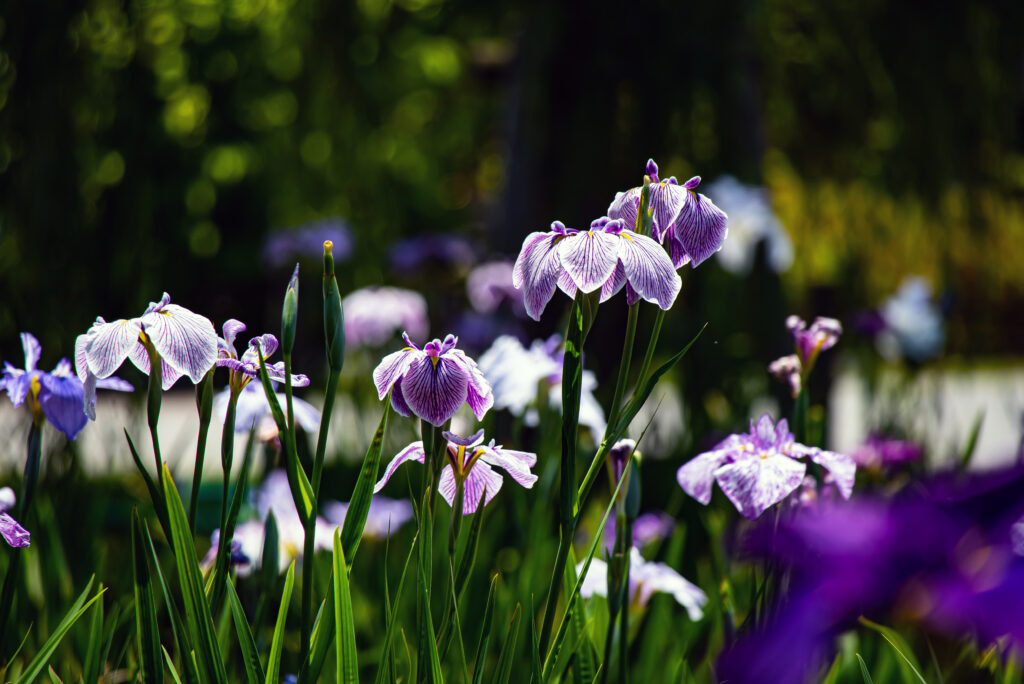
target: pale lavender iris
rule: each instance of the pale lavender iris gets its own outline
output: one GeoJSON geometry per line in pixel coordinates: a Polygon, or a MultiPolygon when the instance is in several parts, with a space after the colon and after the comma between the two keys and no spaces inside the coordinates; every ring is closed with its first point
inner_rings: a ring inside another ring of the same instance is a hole
{"type": "Polygon", "coordinates": [[[842,331],[842,325],[837,319],[825,317],[817,317],[809,328],[803,319],[795,315],[786,318],[786,325],[793,337],[796,353],[781,357],[769,364],[769,372],[775,377],[788,385],[794,398],[798,396],[803,388],[820,352],[830,349],[837,343],[842,331]]]}
{"type": "MultiPolygon", "coordinates": [[[[247,384],[238,394],[236,408],[235,433],[247,433],[255,427],[257,438],[263,441],[270,441],[278,436],[278,429],[265,393],[263,387],[258,383],[247,384]]],[[[292,396],[293,410],[297,425],[305,432],[311,433],[319,430],[320,412],[317,408],[301,398],[292,396]]],[[[213,411],[222,423],[225,420],[231,389],[225,388],[214,397],[213,411]]],[[[285,406],[286,396],[278,391],[274,393],[280,405],[285,406]]],[[[273,382],[272,387],[277,388],[277,384],[273,382]]]]}
{"type": "MultiPolygon", "coordinates": [[[[646,606],[654,593],[669,593],[686,610],[690,619],[696,621],[703,618],[703,608],[707,602],[707,596],[701,589],[686,579],[667,564],[647,561],[635,546],[630,551],[630,600],[639,606],[646,606]]],[[[585,598],[607,595],[607,562],[594,557],[581,584],[580,595],[585,598]]],[[[582,572],[583,562],[577,564],[576,573],[582,572]]]]}
{"type": "Polygon", "coordinates": [[[343,299],[346,344],[351,347],[370,346],[380,346],[392,340],[395,335],[404,330],[413,338],[422,338],[427,334],[429,325],[426,300],[419,293],[409,290],[391,287],[366,287],[352,292],[343,299]]]}
{"type": "MultiPolygon", "coordinates": [[[[632,540],[634,545],[641,549],[652,543],[670,538],[676,527],[676,521],[666,513],[657,511],[640,514],[632,524],[632,540]]],[[[609,519],[604,530],[604,545],[609,550],[613,550],[616,532],[614,519],[609,519]]]]}
{"type": "Polygon", "coordinates": [[[514,262],[502,260],[482,264],[474,268],[467,277],[466,286],[467,296],[474,310],[480,313],[494,313],[504,301],[510,302],[514,313],[520,316],[525,313],[521,295],[513,284],[514,262]]]}
{"type": "Polygon", "coordinates": [[[444,340],[434,339],[421,349],[410,340],[407,334],[403,333],[403,338],[407,345],[404,349],[386,356],[373,372],[373,378],[381,400],[391,391],[391,402],[394,409],[403,416],[415,415],[439,427],[447,422],[464,402],[468,404],[479,421],[491,407],[494,401],[491,387],[473,360],[456,347],[459,338],[449,334],[444,340]]]}
{"type": "MultiPolygon", "coordinates": [[[[462,481],[464,490],[463,515],[474,513],[486,489],[484,504],[488,504],[502,487],[503,477],[493,467],[501,467],[518,483],[527,489],[532,488],[538,477],[530,471],[536,463],[536,454],[503,448],[492,439],[488,445],[483,444],[484,431],[481,430],[471,437],[464,438],[447,431],[443,434],[448,441],[446,452],[448,463],[442,471],[437,490],[450,506],[454,504],[458,481],[462,481]]],[[[375,485],[374,493],[381,491],[401,464],[410,461],[425,463],[425,455],[422,440],[409,445],[395,456],[387,466],[382,477],[375,485]]]]}
{"type": "Polygon", "coordinates": [[[7,512],[15,507],[16,499],[14,491],[9,487],[3,487],[0,491],[0,533],[9,545],[16,548],[30,547],[30,533],[7,512]]]}
{"type": "Polygon", "coordinates": [[[107,322],[99,317],[88,332],[77,337],[75,348],[75,362],[77,373],[85,388],[85,409],[88,416],[95,420],[94,408],[96,381],[110,376],[128,359],[145,374],[150,373],[150,359],[143,341],[151,344],[162,360],[162,388],[166,390],[184,374],[194,383],[198,383],[217,360],[218,338],[210,320],[171,302],[169,294],[164,293],[161,300],[150,304],[141,317],[107,322]]]}
{"type": "MultiPolygon", "coordinates": [[[[707,196],[693,191],[701,182],[700,176],[695,176],[680,186],[673,176],[664,181],[659,178],[657,165],[652,159],[647,161],[646,174],[651,180],[650,202],[653,236],[660,244],[669,238],[672,261],[676,269],[688,263],[694,268],[722,247],[727,232],[727,216],[707,196]]],[[[608,209],[608,216],[623,220],[628,227],[636,227],[642,188],[638,187],[618,193],[608,209]]]]}
{"type": "Polygon", "coordinates": [[[533,232],[525,239],[513,271],[513,286],[523,291],[523,301],[528,314],[537,321],[558,287],[572,299],[578,291],[589,293],[600,290],[600,301],[609,299],[625,286],[627,290],[627,302],[631,305],[642,299],[654,303],[664,310],[671,308],[681,287],[681,280],[668,256],[658,243],[629,229],[624,221],[603,217],[592,222],[589,230],[581,231],[569,228],[559,221],[552,223],[550,232],[533,232]]]}
{"type": "Polygon", "coordinates": [[[353,241],[351,229],[344,220],[336,217],[321,220],[297,227],[277,229],[270,232],[265,239],[262,252],[263,262],[272,267],[294,264],[296,257],[317,258],[322,255],[324,242],[330,240],[333,245],[333,256],[336,261],[343,261],[349,257],[353,249],[353,241]]]}
{"type": "Polygon", "coordinates": [[[716,481],[741,514],[750,519],[756,519],[768,508],[784,499],[803,483],[807,465],[799,459],[806,457],[830,472],[843,498],[850,498],[855,477],[856,463],[848,456],[796,443],[785,419],[780,420],[776,426],[766,413],[755,423],[751,421],[750,433],[731,435],[710,451],[700,454],[679,469],[677,479],[683,490],[704,505],[710,502],[713,483],[716,481]]]}
{"type": "MultiPolygon", "coordinates": [[[[25,368],[17,368],[6,361],[0,377],[0,390],[5,390],[16,408],[27,402],[34,419],[41,424],[41,420],[45,418],[70,441],[75,439],[87,423],[87,417],[83,409],[85,391],[82,381],[72,373],[71,363],[66,359],[61,359],[53,371],[49,373],[36,368],[41,356],[41,346],[36,338],[29,333],[21,333],[21,340],[25,358],[25,368]]],[[[132,391],[131,384],[117,377],[109,377],[96,382],[96,387],[121,391],[132,391]]]]}
{"type": "MultiPolygon", "coordinates": [[[[395,533],[402,526],[413,518],[414,511],[411,502],[406,499],[394,499],[379,495],[372,498],[368,511],[362,534],[363,538],[378,539],[384,539],[395,533]]],[[[332,525],[343,526],[350,504],[346,502],[331,501],[324,504],[324,516],[332,525]]]]}
{"type": "MultiPolygon", "coordinates": [[[[234,345],[237,336],[247,328],[243,323],[235,319],[230,319],[223,324],[224,338],[218,338],[218,350],[216,366],[228,368],[231,374],[230,386],[240,388],[244,387],[252,380],[259,377],[259,359],[258,350],[262,350],[268,376],[272,381],[285,382],[286,377],[284,361],[271,364],[266,360],[278,349],[279,344],[277,338],[271,334],[265,334],[251,339],[248,347],[239,357],[234,345]]],[[[309,378],[301,374],[291,374],[291,383],[293,387],[304,387],[310,384],[309,378]]]]}
{"type": "Polygon", "coordinates": [[[894,466],[921,460],[923,449],[921,445],[915,442],[893,438],[877,433],[872,433],[862,445],[858,446],[850,455],[859,467],[878,469],[889,466],[894,466]]]}
{"type": "Polygon", "coordinates": [[[468,267],[477,261],[477,249],[473,242],[462,235],[446,233],[434,233],[405,239],[392,246],[389,252],[389,257],[395,269],[402,272],[406,272],[418,269],[432,261],[447,267],[468,267]]]}

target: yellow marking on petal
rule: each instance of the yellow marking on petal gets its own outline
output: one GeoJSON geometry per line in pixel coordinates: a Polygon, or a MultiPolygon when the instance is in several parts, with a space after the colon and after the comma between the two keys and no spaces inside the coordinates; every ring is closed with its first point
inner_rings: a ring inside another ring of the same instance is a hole
{"type": "Polygon", "coordinates": [[[634,241],[632,237],[623,233],[620,233],[619,236],[632,242],[634,241]]]}
{"type": "Polygon", "coordinates": [[[45,421],[45,417],[39,399],[41,387],[38,376],[33,376],[30,381],[30,390],[27,398],[30,412],[37,427],[41,427],[45,421]]]}
{"type": "Polygon", "coordinates": [[[438,364],[440,359],[439,356],[431,356],[430,358],[433,365],[436,368],[438,364]]]}
{"type": "Polygon", "coordinates": [[[170,317],[171,317],[171,314],[169,312],[161,310],[162,311],[156,312],[170,317]]]}

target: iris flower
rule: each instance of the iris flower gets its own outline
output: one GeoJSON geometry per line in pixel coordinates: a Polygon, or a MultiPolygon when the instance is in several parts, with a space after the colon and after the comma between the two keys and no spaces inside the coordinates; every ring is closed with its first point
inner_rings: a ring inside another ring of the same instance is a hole
{"type": "MultiPolygon", "coordinates": [[[[284,382],[286,377],[283,361],[271,364],[265,360],[277,350],[279,344],[277,338],[271,334],[265,334],[251,339],[248,347],[239,357],[234,346],[236,336],[247,328],[243,323],[235,319],[230,319],[223,324],[224,337],[217,340],[218,347],[216,366],[228,367],[231,374],[230,386],[242,389],[252,380],[259,376],[259,358],[257,348],[262,349],[268,376],[272,381],[284,382]]],[[[292,387],[304,387],[310,384],[309,378],[301,374],[292,374],[291,379],[292,387]]]]}
{"type": "MultiPolygon", "coordinates": [[[[501,467],[517,482],[525,488],[532,488],[538,477],[529,470],[536,464],[537,454],[505,449],[492,439],[488,445],[483,445],[484,430],[468,438],[464,438],[447,431],[443,433],[448,441],[446,455],[449,463],[443,468],[437,490],[448,503],[453,506],[458,481],[462,481],[464,489],[463,514],[468,515],[475,511],[482,495],[486,489],[485,505],[491,501],[503,485],[503,477],[491,467],[501,467]]],[[[425,464],[425,455],[422,440],[409,445],[395,456],[388,465],[383,476],[375,485],[374,493],[381,491],[402,463],[412,460],[425,464]]]]}
{"type": "Polygon", "coordinates": [[[492,388],[473,360],[456,347],[459,338],[449,334],[444,340],[434,339],[421,349],[411,341],[407,334],[402,334],[407,347],[385,357],[373,372],[373,378],[381,400],[391,391],[392,407],[403,416],[414,414],[438,427],[443,426],[464,402],[469,405],[477,419],[481,420],[494,402],[492,388]]]}
{"type": "MultiPolygon", "coordinates": [[[[83,408],[84,390],[82,381],[72,373],[71,364],[67,359],[61,359],[53,371],[48,373],[36,368],[41,356],[41,346],[36,338],[29,333],[20,333],[25,357],[25,368],[17,368],[6,362],[0,378],[0,390],[5,389],[15,408],[27,401],[34,420],[39,426],[46,419],[70,441],[75,439],[88,422],[83,408]]],[[[132,385],[116,376],[97,381],[97,387],[122,391],[132,391],[132,385]]]]}
{"type": "Polygon", "coordinates": [[[392,339],[396,333],[403,330],[418,338],[426,335],[429,327],[426,299],[417,292],[396,287],[366,287],[352,292],[343,299],[346,344],[352,347],[383,345],[392,339]]]}
{"type": "Polygon", "coordinates": [[[769,366],[769,372],[779,380],[789,385],[794,399],[799,395],[821,351],[829,349],[836,344],[842,332],[842,325],[837,319],[825,317],[817,317],[809,328],[803,319],[795,315],[786,318],[786,325],[793,337],[796,353],[776,359],[769,366]]]}
{"type": "Polygon", "coordinates": [[[30,533],[7,512],[14,507],[16,500],[14,491],[9,487],[3,487],[0,491],[0,533],[10,546],[18,548],[28,547],[30,543],[30,533]]]}
{"type": "MultiPolygon", "coordinates": [[[[640,606],[646,606],[653,594],[658,592],[671,594],[676,601],[685,608],[691,620],[696,621],[703,618],[703,607],[707,602],[707,596],[700,588],[690,582],[669,566],[663,563],[646,561],[637,548],[633,547],[630,553],[630,598],[640,606]]],[[[580,595],[585,598],[607,595],[607,563],[600,559],[594,558],[580,587],[580,595]]],[[[576,573],[582,572],[583,562],[577,564],[576,573]]]]}
{"type": "Polygon", "coordinates": [[[604,302],[626,286],[628,303],[632,305],[642,298],[666,310],[671,307],[681,287],[681,280],[668,256],[658,243],[629,229],[624,221],[603,217],[592,222],[589,230],[581,231],[569,228],[559,221],[552,223],[550,232],[534,232],[527,236],[513,270],[513,286],[523,291],[525,308],[528,314],[537,321],[557,288],[574,298],[578,290],[587,293],[600,290],[600,300],[604,302]]]}
{"type": "MultiPolygon", "coordinates": [[[[265,393],[259,382],[246,385],[238,394],[236,408],[235,433],[247,433],[255,425],[257,438],[267,442],[277,437],[278,429],[265,393]]],[[[305,432],[312,433],[318,430],[320,421],[320,411],[313,405],[298,397],[293,397],[293,410],[297,425],[305,432]]],[[[221,422],[225,420],[231,389],[225,388],[214,397],[214,414],[218,416],[221,422]]],[[[285,405],[286,399],[284,394],[277,392],[276,396],[280,405],[285,405]]],[[[271,383],[275,388],[277,383],[271,383]]]]}
{"type": "Polygon", "coordinates": [[[716,481],[741,514],[750,519],[757,519],[766,509],[784,499],[802,484],[806,471],[806,464],[799,459],[807,457],[830,472],[842,496],[848,499],[852,492],[856,468],[854,461],[848,456],[796,443],[785,419],[780,420],[776,426],[769,415],[764,414],[756,424],[752,421],[749,434],[735,434],[728,437],[712,450],[699,455],[680,468],[677,474],[677,480],[684,491],[704,505],[710,502],[713,482],[716,481]]]}
{"type": "Polygon", "coordinates": [[[206,318],[170,302],[170,296],[165,292],[161,300],[150,304],[141,317],[107,322],[100,316],[87,333],[78,336],[75,347],[75,361],[77,373],[85,388],[85,410],[90,419],[95,419],[95,390],[97,380],[110,377],[128,358],[140,370],[148,375],[150,371],[150,360],[145,344],[151,344],[162,360],[162,387],[165,391],[184,374],[194,383],[198,383],[217,360],[218,338],[211,322],[206,318]]]}
{"type": "MultiPolygon", "coordinates": [[[[654,239],[663,244],[667,236],[670,240],[669,248],[674,267],[678,268],[688,263],[694,268],[722,247],[727,231],[727,216],[707,197],[694,191],[701,181],[700,176],[695,176],[680,186],[673,176],[664,181],[659,178],[657,165],[652,159],[647,161],[646,174],[651,180],[650,204],[653,220],[652,227],[654,239]]],[[[608,216],[623,220],[628,227],[636,226],[642,188],[637,187],[618,193],[608,209],[608,216]]]]}

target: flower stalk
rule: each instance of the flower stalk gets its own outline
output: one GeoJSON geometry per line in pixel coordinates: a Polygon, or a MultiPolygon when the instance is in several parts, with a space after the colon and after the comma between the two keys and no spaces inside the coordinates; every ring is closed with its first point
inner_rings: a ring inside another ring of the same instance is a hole
{"type": "Polygon", "coordinates": [[[197,409],[199,417],[199,429],[197,443],[197,447],[189,511],[189,522],[191,531],[195,534],[195,527],[206,447],[209,428],[212,420],[213,398],[213,375],[216,367],[212,367],[207,373],[202,382],[196,385],[196,393],[197,409]]]}

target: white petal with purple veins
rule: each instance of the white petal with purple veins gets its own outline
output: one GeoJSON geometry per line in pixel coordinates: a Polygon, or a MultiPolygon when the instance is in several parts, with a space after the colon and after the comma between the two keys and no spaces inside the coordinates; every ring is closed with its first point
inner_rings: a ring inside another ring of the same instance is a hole
{"type": "Polygon", "coordinates": [[[477,420],[481,420],[486,413],[494,404],[493,392],[490,384],[473,359],[465,355],[461,350],[453,349],[444,356],[452,359],[468,374],[469,378],[467,397],[467,401],[477,420]]]}
{"type": "Polygon", "coordinates": [[[499,447],[487,447],[485,452],[479,460],[503,468],[517,483],[526,488],[532,488],[538,479],[537,475],[533,474],[530,470],[536,463],[537,457],[534,453],[503,449],[499,447]]]}
{"type": "Polygon", "coordinates": [[[626,228],[633,230],[636,226],[640,200],[641,188],[636,187],[624,192],[616,193],[615,198],[608,208],[607,212],[607,216],[613,219],[621,219],[625,224],[626,228]]]}
{"type": "Polygon", "coordinates": [[[137,321],[121,319],[117,321],[96,326],[88,333],[91,338],[89,342],[86,356],[90,371],[99,378],[107,377],[115,372],[128,356],[131,351],[138,343],[141,330],[137,321]]]}
{"type": "Polygon", "coordinates": [[[567,237],[553,233],[534,232],[527,236],[513,270],[513,284],[515,288],[523,290],[524,304],[528,315],[539,321],[541,314],[554,293],[557,281],[562,271],[559,246],[567,237]]]}
{"type": "Polygon", "coordinates": [[[417,350],[406,348],[388,355],[383,358],[373,372],[373,379],[378,392],[378,398],[383,400],[394,384],[404,375],[413,362],[424,354],[417,350]]]}
{"type": "Polygon", "coordinates": [[[705,196],[696,192],[687,191],[690,197],[680,212],[675,225],[674,234],[686,251],[692,261],[692,266],[695,267],[705,260],[720,248],[725,239],[727,231],[727,216],[705,196]]]}
{"type": "Polygon", "coordinates": [[[623,231],[619,237],[619,256],[629,284],[638,295],[645,300],[656,304],[664,310],[668,310],[672,305],[681,288],[681,279],[668,256],[660,245],[650,238],[628,231],[623,231]]]}
{"type": "Polygon", "coordinates": [[[808,455],[810,459],[830,472],[844,499],[849,499],[852,494],[856,472],[856,464],[850,456],[843,454],[813,448],[808,450],[808,455]]]}
{"type": "Polygon", "coordinates": [[[769,507],[785,498],[801,484],[806,470],[806,465],[787,456],[775,454],[764,458],[754,457],[723,466],[713,473],[719,485],[741,514],[749,519],[756,519],[769,507]]]}
{"type": "Polygon", "coordinates": [[[467,400],[470,376],[457,362],[444,356],[438,357],[436,364],[426,354],[412,363],[402,380],[402,392],[406,403],[413,413],[434,425],[440,427],[455,414],[459,407],[467,400]]]}
{"type": "Polygon", "coordinates": [[[707,505],[711,498],[715,471],[728,461],[731,452],[724,450],[714,450],[700,454],[679,468],[677,472],[677,481],[684,491],[702,504],[707,505]]]}
{"type": "Polygon", "coordinates": [[[577,288],[585,293],[589,293],[603,286],[614,273],[617,264],[618,244],[619,239],[616,235],[600,230],[589,230],[580,232],[568,237],[559,244],[559,250],[562,266],[577,288]]]}
{"type": "Polygon", "coordinates": [[[41,346],[37,339],[31,333],[23,332],[20,336],[23,348],[25,359],[25,370],[30,372],[36,370],[37,365],[41,355],[41,346]]]}
{"type": "Polygon", "coordinates": [[[381,479],[375,484],[374,493],[380,492],[393,475],[397,468],[403,463],[410,460],[416,461],[422,464],[425,462],[425,455],[422,441],[418,441],[410,444],[401,451],[389,462],[381,479]]]}
{"type": "Polygon", "coordinates": [[[218,338],[210,320],[176,304],[167,304],[159,311],[144,315],[140,322],[156,350],[167,363],[189,377],[193,383],[199,383],[214,364],[217,358],[218,338]]]}
{"type": "MultiPolygon", "coordinates": [[[[500,474],[496,472],[483,462],[477,461],[470,470],[464,483],[463,515],[474,514],[486,487],[485,505],[491,501],[501,488],[503,480],[500,474]]],[[[443,470],[438,485],[438,491],[450,506],[453,505],[456,489],[456,483],[451,465],[447,465],[443,470]]]]}
{"type": "Polygon", "coordinates": [[[653,217],[653,236],[659,243],[664,241],[664,236],[673,225],[687,201],[688,191],[681,186],[665,182],[651,184],[650,201],[653,217]]]}
{"type": "MultiPolygon", "coordinates": [[[[148,375],[150,374],[150,362],[148,354],[144,346],[140,343],[131,348],[129,353],[129,357],[132,362],[139,370],[148,375]]],[[[161,363],[161,385],[163,390],[168,390],[185,373],[170,364],[162,358],[161,363]]]]}

